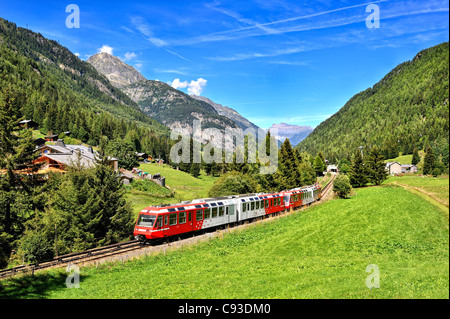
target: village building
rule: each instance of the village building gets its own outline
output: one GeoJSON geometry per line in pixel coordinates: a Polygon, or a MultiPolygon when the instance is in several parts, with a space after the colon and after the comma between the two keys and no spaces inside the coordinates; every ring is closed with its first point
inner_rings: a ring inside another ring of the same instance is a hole
{"type": "Polygon", "coordinates": [[[333,164],[332,165],[328,165],[327,168],[327,174],[328,172],[333,173],[338,173],[339,171],[337,166],[333,164]]]}
{"type": "Polygon", "coordinates": [[[418,171],[418,169],[416,165],[408,164],[404,164],[406,165],[401,165],[401,172],[404,173],[417,173],[418,171]]]}
{"type": "Polygon", "coordinates": [[[390,175],[398,175],[402,173],[402,165],[397,162],[387,162],[386,165],[386,169],[390,175]]]}
{"type": "MultiPolygon", "coordinates": [[[[75,145],[66,145],[62,139],[59,139],[55,145],[47,145],[41,146],[38,150],[41,156],[34,163],[42,163],[41,169],[51,168],[63,171],[67,171],[68,167],[78,165],[85,169],[94,167],[96,160],[96,153],[91,146],[75,145]]],[[[118,170],[118,159],[109,156],[108,161],[109,165],[116,171],[118,170]]]]}

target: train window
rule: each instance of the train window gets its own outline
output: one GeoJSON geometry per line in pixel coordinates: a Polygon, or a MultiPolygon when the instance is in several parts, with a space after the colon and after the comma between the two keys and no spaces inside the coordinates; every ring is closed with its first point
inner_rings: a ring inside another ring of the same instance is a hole
{"type": "Polygon", "coordinates": [[[255,209],[259,209],[260,204],[259,201],[256,201],[255,205],[255,209]]]}
{"type": "Polygon", "coordinates": [[[168,215],[164,215],[164,225],[168,225],[168,215]]]}
{"type": "Polygon", "coordinates": [[[179,215],[179,224],[183,224],[186,223],[186,212],[180,212],[179,215]]]}
{"type": "Polygon", "coordinates": [[[250,211],[250,203],[247,203],[247,210],[250,211]]]}
{"type": "Polygon", "coordinates": [[[169,226],[172,226],[177,224],[177,215],[175,212],[174,214],[170,214],[169,217],[169,226]]]}
{"type": "Polygon", "coordinates": [[[203,219],[203,211],[201,210],[197,210],[196,213],[196,221],[199,221],[203,219]]]}
{"type": "Polygon", "coordinates": [[[210,218],[211,212],[211,208],[207,208],[204,213],[204,217],[205,219],[210,218]]]}
{"type": "Polygon", "coordinates": [[[137,226],[148,227],[153,227],[154,223],[156,219],[156,215],[139,215],[138,223],[137,226]]]}
{"type": "Polygon", "coordinates": [[[247,207],[246,203],[243,203],[242,206],[242,210],[244,213],[245,211],[246,213],[247,207]]]}
{"type": "Polygon", "coordinates": [[[265,200],[265,208],[268,208],[268,200],[265,200]]]}
{"type": "Polygon", "coordinates": [[[234,215],[234,206],[229,206],[229,215],[234,215]]]}
{"type": "Polygon", "coordinates": [[[251,202],[251,210],[254,210],[255,208],[255,202],[251,202]]]}
{"type": "Polygon", "coordinates": [[[191,222],[192,220],[192,212],[189,212],[188,215],[188,222],[191,222]]]}
{"type": "Polygon", "coordinates": [[[217,207],[213,207],[212,210],[212,218],[218,217],[217,216],[217,207]]]}
{"type": "Polygon", "coordinates": [[[162,220],[162,216],[158,216],[157,221],[155,225],[156,228],[159,228],[163,226],[162,224],[163,218],[162,220]]]}
{"type": "Polygon", "coordinates": [[[221,206],[219,208],[219,217],[224,215],[224,208],[225,207],[221,206]]]}
{"type": "Polygon", "coordinates": [[[229,209],[228,205],[225,209],[225,214],[228,215],[229,213],[229,209]]]}
{"type": "Polygon", "coordinates": [[[281,205],[281,199],[279,196],[277,199],[277,205],[281,205]]]}

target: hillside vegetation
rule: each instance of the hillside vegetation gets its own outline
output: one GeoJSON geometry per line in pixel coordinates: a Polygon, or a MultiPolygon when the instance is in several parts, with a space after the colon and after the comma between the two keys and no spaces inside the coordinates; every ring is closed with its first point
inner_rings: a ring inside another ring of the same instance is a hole
{"type": "Polygon", "coordinates": [[[108,264],[81,269],[80,289],[68,289],[64,287],[65,270],[55,270],[30,278],[18,278],[2,283],[2,295],[11,297],[72,298],[298,298],[449,298],[449,240],[448,217],[430,203],[400,187],[383,186],[358,189],[357,194],[346,200],[334,200],[295,214],[258,225],[191,247],[120,264],[108,264]],[[380,288],[369,289],[366,285],[366,266],[376,264],[380,271],[380,288]]]}
{"type": "Polygon", "coordinates": [[[446,42],[418,53],[413,60],[400,64],[388,74],[378,83],[353,97],[334,115],[322,123],[304,140],[296,147],[300,150],[315,154],[322,150],[327,159],[334,161],[351,155],[361,144],[366,150],[376,145],[381,149],[386,158],[394,158],[398,156],[400,151],[404,154],[412,154],[414,147],[424,149],[429,145],[435,149],[435,154],[448,153],[449,131],[449,43],[446,42]]]}
{"type": "Polygon", "coordinates": [[[79,59],[66,48],[51,40],[47,39],[40,34],[18,27],[14,24],[0,18],[0,86],[2,90],[0,94],[0,99],[9,94],[24,118],[33,120],[39,124],[43,135],[50,131],[56,134],[67,131],[72,132],[72,136],[86,143],[98,146],[101,135],[106,136],[110,139],[123,139],[128,134],[135,135],[139,145],[148,145],[157,143],[156,137],[168,134],[168,129],[142,112],[139,106],[118,89],[113,86],[89,64],[79,59]]]}

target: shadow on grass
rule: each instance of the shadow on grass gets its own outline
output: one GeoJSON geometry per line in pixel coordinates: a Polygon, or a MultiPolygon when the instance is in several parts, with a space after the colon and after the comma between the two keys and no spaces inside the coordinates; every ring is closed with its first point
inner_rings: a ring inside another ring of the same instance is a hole
{"type": "Polygon", "coordinates": [[[61,289],[68,289],[66,286],[66,279],[68,274],[61,272],[57,272],[53,273],[46,273],[23,276],[0,281],[0,299],[44,299],[49,297],[49,293],[61,289]]]}

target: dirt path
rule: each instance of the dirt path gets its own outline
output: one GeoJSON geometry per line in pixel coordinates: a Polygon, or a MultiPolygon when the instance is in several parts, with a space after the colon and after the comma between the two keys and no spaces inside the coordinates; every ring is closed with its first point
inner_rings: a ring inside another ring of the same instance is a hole
{"type": "Polygon", "coordinates": [[[435,197],[433,194],[426,191],[418,187],[416,187],[400,183],[396,181],[397,182],[393,182],[393,184],[400,186],[412,193],[416,194],[428,201],[437,207],[441,210],[446,214],[447,218],[449,217],[449,207],[447,203],[435,197]]]}

